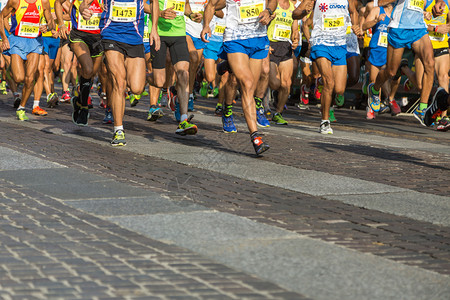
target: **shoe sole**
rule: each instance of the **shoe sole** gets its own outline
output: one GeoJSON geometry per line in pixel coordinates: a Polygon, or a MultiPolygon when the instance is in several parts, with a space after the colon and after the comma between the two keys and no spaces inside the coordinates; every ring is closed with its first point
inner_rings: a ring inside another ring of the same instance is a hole
{"type": "Polygon", "coordinates": [[[48,114],[47,113],[43,114],[36,113],[32,113],[33,115],[40,116],[47,116],[48,114]]]}
{"type": "Polygon", "coordinates": [[[50,100],[47,103],[47,107],[52,108],[56,107],[56,106],[58,102],[58,98],[55,94],[55,96],[52,96],[50,100]]]}
{"type": "Polygon", "coordinates": [[[224,133],[237,133],[237,130],[231,131],[229,131],[223,130],[224,133]]]}
{"type": "Polygon", "coordinates": [[[271,146],[267,145],[266,146],[261,148],[257,153],[256,151],[256,155],[259,156],[263,153],[270,149],[270,147],[271,146]]]}
{"type": "Polygon", "coordinates": [[[122,146],[126,146],[126,142],[122,143],[118,143],[116,144],[111,143],[111,146],[115,147],[122,146]]]}
{"type": "Polygon", "coordinates": [[[413,116],[419,121],[421,125],[426,127],[425,123],[424,123],[423,119],[419,118],[421,117],[419,116],[414,113],[413,112],[413,116]]]}
{"type": "Polygon", "coordinates": [[[77,124],[75,125],[86,127],[88,126],[88,122],[90,115],[90,113],[88,112],[86,120],[86,123],[78,123],[78,121],[74,123],[77,124]]]}
{"type": "Polygon", "coordinates": [[[258,123],[257,122],[257,126],[262,128],[266,128],[271,126],[269,125],[262,125],[258,123]]]}
{"type": "Polygon", "coordinates": [[[76,105],[76,100],[75,102],[76,97],[75,96],[71,98],[70,102],[72,106],[73,111],[72,112],[72,120],[74,124],[78,124],[77,123],[74,117],[75,112],[77,109],[79,114],[79,110],[77,106],[76,105]]]}
{"type": "Polygon", "coordinates": [[[193,127],[195,128],[191,128],[184,130],[176,130],[176,134],[183,136],[190,135],[195,135],[197,132],[198,131],[197,128],[193,127]]]}
{"type": "Polygon", "coordinates": [[[138,106],[136,105],[140,102],[137,100],[135,100],[135,101],[131,103],[130,101],[130,106],[133,107],[138,106]]]}
{"type": "Polygon", "coordinates": [[[153,122],[156,121],[164,116],[163,114],[152,114],[150,118],[147,118],[147,121],[153,122]]]}

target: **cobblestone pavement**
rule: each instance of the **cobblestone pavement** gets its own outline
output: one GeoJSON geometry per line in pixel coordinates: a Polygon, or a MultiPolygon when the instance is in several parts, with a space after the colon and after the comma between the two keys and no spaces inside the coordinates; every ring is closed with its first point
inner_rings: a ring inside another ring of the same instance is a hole
{"type": "Polygon", "coordinates": [[[419,126],[412,117],[383,115],[372,121],[364,120],[364,111],[338,110],[334,136],[325,137],[316,133],[319,117],[317,107],[301,112],[290,107],[284,115],[291,125],[261,130],[272,147],[261,159],[254,157],[240,110],[236,107],[239,133],[232,135],[221,134],[220,119],[213,116],[214,99],[197,101],[196,118],[200,133],[193,137],[180,137],[173,134],[176,124],[170,114],[156,123],[145,122],[147,105],[141,102],[137,108],[127,108],[125,128],[129,145],[119,149],[110,147],[111,125],[102,125],[103,109],[92,109],[89,128],[77,127],[70,122],[70,106],[61,104],[46,117],[30,116],[31,121],[26,123],[15,121],[10,97],[0,96],[0,122],[2,130],[0,174],[1,206],[0,231],[0,297],[7,299],[114,299],[188,298],[365,299],[447,299],[450,290],[450,204],[448,179],[450,163],[450,135],[419,126]]]}

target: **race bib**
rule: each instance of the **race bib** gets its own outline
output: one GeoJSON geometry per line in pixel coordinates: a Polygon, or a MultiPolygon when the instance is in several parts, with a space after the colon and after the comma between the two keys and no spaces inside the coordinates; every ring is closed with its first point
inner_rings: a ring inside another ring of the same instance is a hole
{"type": "Polygon", "coordinates": [[[191,1],[189,2],[192,12],[195,13],[204,13],[204,2],[199,2],[195,1],[191,2],[191,1]]]}
{"type": "Polygon", "coordinates": [[[79,14],[78,21],[78,29],[82,30],[91,31],[95,30],[99,30],[99,26],[101,18],[101,13],[93,13],[93,14],[89,20],[85,20],[82,16],[83,15],[79,14]]]}
{"type": "Polygon", "coordinates": [[[149,43],[149,39],[150,33],[149,29],[147,26],[144,28],[144,32],[143,41],[145,43],[149,43]]]}
{"type": "Polygon", "coordinates": [[[445,37],[444,34],[440,33],[439,33],[432,31],[433,32],[429,32],[429,37],[431,41],[440,41],[438,42],[444,41],[445,37]]]}
{"type": "Polygon", "coordinates": [[[223,36],[226,26],[224,25],[220,25],[217,23],[216,23],[213,34],[219,36],[223,36]]]}
{"type": "Polygon", "coordinates": [[[111,4],[112,7],[110,15],[110,19],[113,21],[118,22],[132,22],[136,21],[137,6],[137,2],[117,2],[113,0],[111,4]]]}
{"type": "Polygon", "coordinates": [[[237,2],[237,6],[239,23],[243,24],[256,22],[258,19],[259,15],[265,8],[265,1],[259,0],[243,0],[239,2],[237,2]]]}
{"type": "Polygon", "coordinates": [[[377,45],[381,47],[387,47],[388,45],[387,36],[387,32],[380,32],[380,35],[379,36],[377,45]]]}
{"type": "Polygon", "coordinates": [[[350,25],[348,26],[347,27],[346,33],[347,35],[352,33],[352,30],[350,25]]]}
{"type": "Polygon", "coordinates": [[[177,16],[182,16],[184,15],[185,7],[185,0],[166,0],[164,6],[164,10],[168,9],[169,8],[173,8],[177,16]]]}
{"type": "Polygon", "coordinates": [[[407,9],[415,11],[420,12],[422,13],[424,9],[424,0],[409,0],[408,4],[407,9]]]}
{"type": "Polygon", "coordinates": [[[19,37],[35,38],[39,36],[39,24],[26,22],[20,22],[20,24],[18,34],[19,37]]]}
{"type": "Polygon", "coordinates": [[[343,15],[323,15],[323,26],[324,30],[329,31],[334,31],[342,29],[345,25],[345,20],[343,15]]]}
{"type": "Polygon", "coordinates": [[[285,25],[279,24],[275,24],[274,29],[273,39],[279,41],[290,41],[291,33],[291,27],[285,25]]]}

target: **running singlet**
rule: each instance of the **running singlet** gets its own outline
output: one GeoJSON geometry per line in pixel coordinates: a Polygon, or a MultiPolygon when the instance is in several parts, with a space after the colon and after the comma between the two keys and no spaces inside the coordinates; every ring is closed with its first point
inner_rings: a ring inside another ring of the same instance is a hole
{"type": "MultiPolygon", "coordinates": [[[[55,15],[55,10],[54,5],[56,0],[49,0],[49,2],[51,10],[52,17],[56,16],[55,15]]],[[[43,37],[52,37],[52,33],[51,31],[47,31],[47,32],[42,34],[43,37]]],[[[48,23],[44,16],[42,16],[41,21],[40,20],[41,25],[46,25],[48,23]]],[[[56,23],[55,21],[56,31],[58,28],[56,23]]]]}
{"type": "Polygon", "coordinates": [[[226,28],[224,34],[224,42],[236,40],[240,40],[267,36],[267,27],[259,22],[259,15],[266,7],[266,0],[243,0],[239,1],[231,0],[226,0],[226,8],[227,12],[226,17],[226,28]]]}
{"type": "Polygon", "coordinates": [[[284,9],[278,4],[277,8],[274,13],[276,15],[269,25],[267,31],[268,37],[271,42],[287,41],[292,43],[291,37],[292,31],[292,26],[293,22],[292,13],[295,8],[293,3],[289,1],[289,9],[284,9]]]}
{"type": "MultiPolygon", "coordinates": [[[[200,34],[203,28],[203,21],[199,23],[192,21],[189,17],[185,16],[186,28],[186,32],[196,38],[200,38],[200,34]]],[[[204,9],[207,3],[207,1],[203,0],[189,0],[189,4],[193,13],[199,13],[204,14],[204,9]]]]}
{"type": "Polygon", "coordinates": [[[348,9],[348,0],[324,0],[322,1],[317,1],[314,10],[314,16],[313,21],[314,27],[312,31],[310,41],[312,46],[318,45],[331,46],[339,46],[346,45],[346,35],[348,26],[351,25],[348,9]]]}
{"type": "MultiPolygon", "coordinates": [[[[448,34],[436,33],[438,32],[430,31],[428,33],[434,49],[448,48],[448,34]]],[[[435,26],[444,25],[447,23],[447,16],[449,12],[449,7],[448,0],[444,0],[446,6],[445,6],[443,14],[435,18],[434,17],[430,20],[425,20],[426,24],[435,26]]],[[[435,4],[435,0],[427,0],[425,7],[426,12],[432,12],[432,9],[435,4]]]]}
{"type": "Polygon", "coordinates": [[[74,0],[71,13],[71,20],[73,28],[85,32],[95,34],[100,34],[100,30],[99,26],[102,12],[101,3],[99,0],[94,0],[88,8],[93,11],[93,15],[89,20],[85,20],[79,12],[79,7],[83,1],[81,0],[74,0]]]}
{"type": "Polygon", "coordinates": [[[186,36],[186,25],[184,17],[185,4],[185,0],[159,0],[159,8],[161,12],[166,9],[172,7],[175,12],[176,12],[177,16],[174,20],[165,19],[159,16],[158,23],[158,34],[161,36],[186,36]]]}
{"type": "Polygon", "coordinates": [[[18,8],[11,16],[11,24],[10,33],[16,36],[27,38],[37,38],[40,34],[39,27],[41,17],[42,19],[43,13],[42,0],[37,0],[33,3],[29,3],[24,0],[20,0],[18,8]]]}
{"type": "Polygon", "coordinates": [[[106,39],[124,43],[131,45],[139,45],[143,44],[144,30],[144,4],[143,0],[104,0],[104,10],[101,17],[100,26],[102,39],[106,39]]]}
{"type": "Polygon", "coordinates": [[[426,0],[398,0],[395,4],[393,9],[391,21],[388,26],[388,28],[413,29],[419,29],[427,27],[425,23],[423,15],[424,5],[426,0]]]}
{"type": "MultiPolygon", "coordinates": [[[[385,19],[384,20],[379,22],[372,27],[372,32],[373,32],[371,40],[369,46],[371,49],[379,47],[382,47],[387,48],[388,44],[387,37],[388,33],[387,32],[387,27],[390,21],[390,17],[386,15],[385,19]]],[[[385,14],[385,11],[383,7],[380,7],[380,11],[378,15],[385,14]]]]}

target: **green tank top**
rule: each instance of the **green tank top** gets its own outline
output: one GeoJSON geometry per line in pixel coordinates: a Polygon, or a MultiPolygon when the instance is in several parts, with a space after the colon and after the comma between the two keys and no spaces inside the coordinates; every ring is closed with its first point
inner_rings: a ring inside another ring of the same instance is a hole
{"type": "Polygon", "coordinates": [[[160,17],[158,20],[158,34],[161,36],[186,36],[186,26],[184,16],[185,0],[159,0],[159,4],[160,12],[168,8],[173,7],[175,12],[177,13],[177,17],[173,20],[165,19],[160,17]]]}

